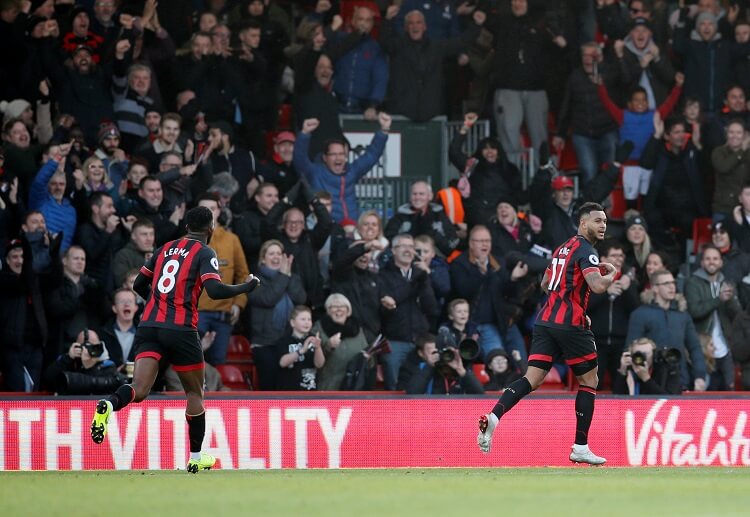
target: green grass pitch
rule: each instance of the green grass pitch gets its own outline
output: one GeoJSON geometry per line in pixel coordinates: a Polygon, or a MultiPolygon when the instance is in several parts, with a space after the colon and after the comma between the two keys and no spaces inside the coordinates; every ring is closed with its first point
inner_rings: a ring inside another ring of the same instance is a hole
{"type": "Polygon", "coordinates": [[[750,468],[605,468],[581,467],[565,469],[556,468],[325,470],[238,471],[205,471],[193,476],[184,471],[20,472],[0,474],[0,499],[3,516],[123,516],[134,517],[183,515],[200,517],[241,516],[407,516],[548,516],[553,517],[591,515],[606,517],[632,516],[746,516],[750,514],[750,468]]]}

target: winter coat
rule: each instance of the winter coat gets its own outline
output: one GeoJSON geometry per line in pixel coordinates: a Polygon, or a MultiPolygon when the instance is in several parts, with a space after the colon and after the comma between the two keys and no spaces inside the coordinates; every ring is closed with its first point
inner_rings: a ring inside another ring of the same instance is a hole
{"type": "Polygon", "coordinates": [[[418,335],[427,332],[435,326],[440,309],[437,303],[428,275],[422,270],[415,267],[411,267],[411,279],[407,280],[395,262],[391,261],[379,272],[380,282],[380,299],[385,296],[389,296],[395,300],[396,308],[392,310],[381,307],[381,317],[383,333],[386,338],[392,340],[409,342],[413,343],[418,335]]]}
{"type": "Polygon", "coordinates": [[[388,222],[384,230],[384,236],[391,241],[397,234],[409,234],[415,237],[419,235],[428,235],[434,239],[436,248],[444,255],[448,256],[458,246],[459,240],[457,236],[455,227],[446,214],[442,206],[431,202],[424,214],[416,211],[407,203],[399,207],[396,213],[388,222]]]}

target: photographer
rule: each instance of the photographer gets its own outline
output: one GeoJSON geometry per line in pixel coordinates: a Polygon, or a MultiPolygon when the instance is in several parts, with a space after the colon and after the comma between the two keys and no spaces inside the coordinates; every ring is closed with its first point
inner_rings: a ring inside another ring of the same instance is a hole
{"type": "Polygon", "coordinates": [[[405,390],[407,394],[483,394],[484,391],[479,381],[475,376],[471,368],[465,368],[460,354],[456,346],[446,346],[442,343],[443,347],[439,350],[434,336],[430,334],[424,334],[417,337],[416,342],[416,349],[410,353],[399,372],[398,389],[405,390]]]}
{"type": "Polygon", "coordinates": [[[45,373],[46,382],[49,389],[63,395],[83,395],[108,393],[115,390],[127,380],[124,376],[120,376],[117,372],[115,363],[110,359],[105,344],[93,330],[85,329],[78,334],[76,341],[71,344],[67,352],[60,355],[55,362],[48,367],[45,373]]]}
{"type": "Polygon", "coordinates": [[[613,382],[613,394],[630,395],[660,395],[669,394],[676,395],[681,394],[680,359],[681,355],[678,349],[670,348],[658,349],[653,340],[646,338],[640,338],[631,343],[630,347],[622,354],[619,368],[613,382]]]}

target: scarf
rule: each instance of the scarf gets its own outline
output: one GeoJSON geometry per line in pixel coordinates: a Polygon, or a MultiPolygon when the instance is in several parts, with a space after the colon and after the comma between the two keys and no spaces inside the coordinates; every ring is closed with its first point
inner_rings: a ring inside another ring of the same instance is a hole
{"type": "MultiPolygon", "coordinates": [[[[273,328],[282,332],[287,327],[290,315],[294,305],[289,295],[285,292],[273,308],[272,321],[273,328]]],[[[278,270],[271,269],[264,265],[260,265],[260,273],[271,281],[280,274],[278,270]]]]}
{"type": "Polygon", "coordinates": [[[321,318],[321,325],[326,335],[330,337],[340,332],[342,340],[343,339],[354,337],[360,332],[360,326],[353,316],[348,317],[344,323],[345,324],[339,324],[333,321],[331,317],[327,314],[321,318]]]}

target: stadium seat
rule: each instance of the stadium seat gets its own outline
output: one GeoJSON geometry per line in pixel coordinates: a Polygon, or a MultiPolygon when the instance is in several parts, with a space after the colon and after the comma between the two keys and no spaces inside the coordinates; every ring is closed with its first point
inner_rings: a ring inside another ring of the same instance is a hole
{"type": "Polygon", "coordinates": [[[473,371],[479,382],[483,385],[489,382],[490,378],[485,369],[484,364],[478,363],[473,365],[473,371]]]}
{"type": "Polygon", "coordinates": [[[232,363],[252,363],[252,351],[250,343],[246,337],[242,335],[232,335],[229,341],[229,345],[227,353],[227,362],[232,363]]]}
{"type": "Polygon", "coordinates": [[[278,115],[277,128],[280,130],[295,130],[292,126],[292,115],[293,109],[291,104],[281,104],[278,111],[278,115]]]}
{"type": "Polygon", "coordinates": [[[216,368],[220,373],[223,384],[227,387],[233,390],[242,390],[240,391],[248,390],[250,387],[244,376],[242,371],[236,365],[228,364],[216,365],[216,368]]]}
{"type": "Polygon", "coordinates": [[[567,388],[556,368],[552,367],[546,376],[542,384],[538,389],[542,391],[547,390],[562,390],[567,388]]]}

